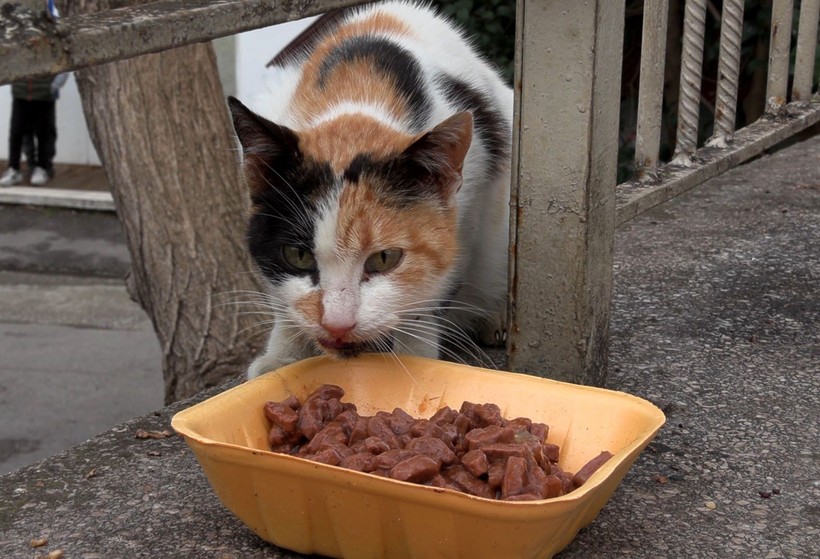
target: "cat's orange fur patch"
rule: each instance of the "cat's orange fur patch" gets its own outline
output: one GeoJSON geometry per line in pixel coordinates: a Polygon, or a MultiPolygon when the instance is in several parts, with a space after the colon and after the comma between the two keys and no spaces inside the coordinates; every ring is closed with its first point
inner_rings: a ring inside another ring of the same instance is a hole
{"type": "Polygon", "coordinates": [[[394,16],[378,11],[364,20],[349,22],[340,26],[318,44],[304,65],[302,77],[297,87],[292,108],[294,112],[303,122],[307,122],[316,115],[325,113],[341,101],[382,105],[389,114],[399,121],[410,113],[406,100],[402,98],[391,79],[373,70],[372,65],[364,61],[350,61],[336,65],[321,87],[320,82],[322,64],[330,53],[346,40],[353,37],[377,34],[389,34],[393,36],[412,36],[412,31],[406,24],[394,16]],[[338,91],[344,91],[344,99],[339,99],[338,91]]]}
{"type": "Polygon", "coordinates": [[[318,324],[320,323],[324,313],[322,298],[322,292],[319,290],[314,290],[296,301],[294,307],[307,321],[313,324],[318,324]]]}
{"type": "Polygon", "coordinates": [[[299,133],[299,146],[302,153],[320,161],[327,161],[336,173],[342,173],[357,155],[367,153],[378,159],[398,154],[411,144],[416,137],[398,132],[374,119],[360,114],[346,114],[299,133]]]}

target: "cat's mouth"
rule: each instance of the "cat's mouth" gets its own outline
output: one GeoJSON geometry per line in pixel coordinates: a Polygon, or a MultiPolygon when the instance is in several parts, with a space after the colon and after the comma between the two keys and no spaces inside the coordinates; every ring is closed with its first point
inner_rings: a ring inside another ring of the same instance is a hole
{"type": "Polygon", "coordinates": [[[366,352],[379,352],[383,351],[386,346],[384,342],[380,343],[377,341],[350,341],[334,340],[326,338],[319,338],[315,341],[324,351],[332,355],[344,358],[352,358],[366,352]]]}

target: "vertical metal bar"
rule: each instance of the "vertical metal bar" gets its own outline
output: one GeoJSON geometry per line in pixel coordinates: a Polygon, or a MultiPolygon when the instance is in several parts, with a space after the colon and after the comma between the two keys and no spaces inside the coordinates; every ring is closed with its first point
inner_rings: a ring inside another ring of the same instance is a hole
{"type": "Polygon", "coordinates": [[[685,6],[680,85],[680,94],[678,108],[678,121],[675,153],[672,162],[679,165],[692,165],[692,156],[697,148],[698,128],[701,88],[702,68],[706,11],[706,0],[687,0],[685,6]]]}
{"type": "Polygon", "coordinates": [[[807,103],[811,101],[815,57],[818,35],[818,19],[820,15],[820,0],[802,0],[800,12],[795,64],[795,73],[792,91],[792,100],[807,103]]]}
{"type": "Polygon", "coordinates": [[[724,147],[732,140],[734,135],[738,93],[740,54],[742,36],[744,5],[744,0],[724,0],[721,21],[721,29],[717,92],[715,116],[715,132],[708,144],[724,147]]]}
{"type": "Polygon", "coordinates": [[[767,112],[777,112],[786,104],[789,72],[789,62],[793,13],[793,0],[774,0],[772,8],[772,15],[766,100],[767,112]]]}
{"type": "Polygon", "coordinates": [[[646,0],[644,7],[642,35],[640,76],[635,159],[636,166],[639,172],[657,167],[659,155],[662,111],[668,11],[668,0],[646,0]]]}
{"type": "Polygon", "coordinates": [[[510,321],[508,331],[508,354],[512,369],[587,384],[601,384],[605,378],[612,282],[612,256],[614,232],[614,192],[616,180],[621,58],[623,39],[624,0],[591,0],[583,2],[546,2],[542,0],[518,0],[519,36],[516,44],[517,144],[511,198],[510,321]]]}

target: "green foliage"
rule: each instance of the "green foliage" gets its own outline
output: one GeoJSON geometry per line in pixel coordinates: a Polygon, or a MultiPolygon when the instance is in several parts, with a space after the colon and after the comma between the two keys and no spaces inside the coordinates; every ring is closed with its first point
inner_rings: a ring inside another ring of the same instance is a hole
{"type": "Polygon", "coordinates": [[[515,34],[515,0],[439,0],[432,3],[443,13],[454,18],[461,24],[480,50],[490,62],[496,65],[508,83],[512,83],[515,34]]]}

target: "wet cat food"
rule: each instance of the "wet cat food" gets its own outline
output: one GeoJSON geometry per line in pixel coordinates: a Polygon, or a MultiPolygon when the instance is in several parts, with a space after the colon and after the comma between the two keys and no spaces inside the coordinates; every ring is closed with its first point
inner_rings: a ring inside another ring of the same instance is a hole
{"type": "Polygon", "coordinates": [[[326,383],[309,395],[303,403],[293,395],[282,402],[266,402],[263,412],[270,422],[269,441],[271,450],[315,461],[399,480],[455,490],[486,498],[519,501],[553,498],[568,493],[584,484],[613,454],[605,451],[593,458],[575,474],[563,471],[558,465],[559,447],[546,441],[550,427],[526,418],[504,419],[497,405],[490,403],[478,404],[464,402],[458,412],[445,406],[428,419],[417,419],[398,408],[389,413],[381,410],[372,416],[360,416],[354,404],[341,402],[345,390],[326,383]]]}

